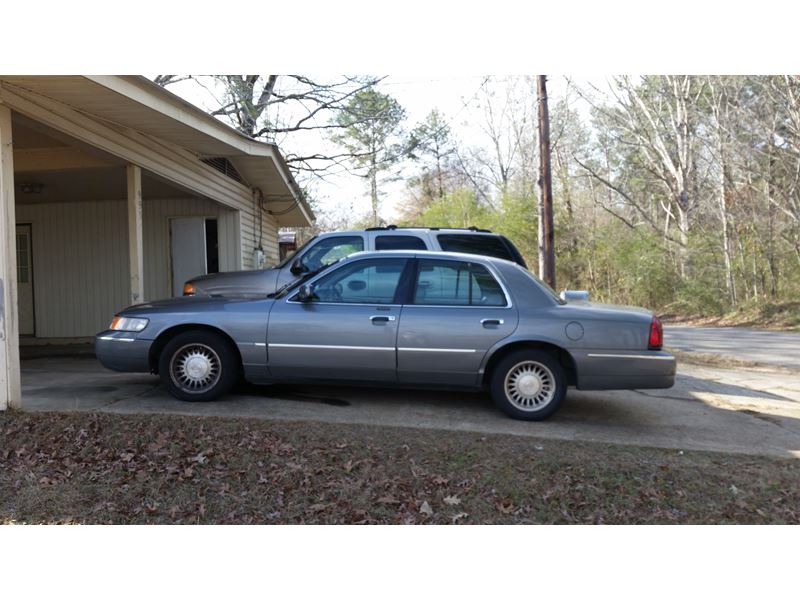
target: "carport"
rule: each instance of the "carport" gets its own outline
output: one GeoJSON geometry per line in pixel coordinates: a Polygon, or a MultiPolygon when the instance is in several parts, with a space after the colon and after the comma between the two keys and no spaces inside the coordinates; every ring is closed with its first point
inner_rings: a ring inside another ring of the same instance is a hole
{"type": "Polygon", "coordinates": [[[180,294],[183,281],[195,275],[217,271],[255,268],[278,260],[278,227],[308,225],[314,217],[275,145],[255,142],[142,77],[118,76],[0,76],[0,228],[4,232],[0,253],[0,409],[22,406],[18,344],[47,344],[84,341],[106,327],[114,313],[129,304],[180,294]]]}

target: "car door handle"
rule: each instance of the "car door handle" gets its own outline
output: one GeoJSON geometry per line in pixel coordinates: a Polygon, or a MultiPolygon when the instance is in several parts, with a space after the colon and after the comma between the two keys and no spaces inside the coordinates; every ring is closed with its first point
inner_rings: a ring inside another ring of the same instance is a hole
{"type": "Polygon", "coordinates": [[[501,319],[491,318],[485,318],[487,319],[483,319],[479,322],[481,322],[482,326],[486,327],[491,326],[498,326],[503,324],[505,320],[501,319]]]}
{"type": "Polygon", "coordinates": [[[374,323],[379,323],[392,322],[396,320],[396,317],[391,315],[374,315],[369,318],[374,323]]]}

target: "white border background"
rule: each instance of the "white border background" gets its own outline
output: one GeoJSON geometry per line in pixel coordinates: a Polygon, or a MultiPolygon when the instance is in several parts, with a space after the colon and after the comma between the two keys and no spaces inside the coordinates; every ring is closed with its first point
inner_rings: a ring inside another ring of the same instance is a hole
{"type": "MultiPolygon", "coordinates": [[[[797,38],[798,5],[773,0],[717,2],[674,0],[646,8],[644,1],[563,2],[547,5],[497,0],[486,2],[313,0],[276,5],[268,0],[213,3],[138,0],[134,2],[20,2],[0,7],[0,72],[12,74],[293,72],[390,74],[404,76],[545,73],[591,76],[619,73],[767,74],[800,72],[797,38]]],[[[202,598],[306,598],[513,597],[644,598],[709,597],[714,598],[797,597],[798,527],[44,527],[11,526],[0,529],[0,579],[3,597],[202,598]]]]}

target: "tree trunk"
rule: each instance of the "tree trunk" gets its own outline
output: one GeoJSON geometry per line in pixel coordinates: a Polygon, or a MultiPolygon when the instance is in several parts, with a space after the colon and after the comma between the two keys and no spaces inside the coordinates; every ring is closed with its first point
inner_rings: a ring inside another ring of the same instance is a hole
{"type": "Polygon", "coordinates": [[[778,268],[775,255],[774,241],[775,231],[775,206],[771,200],[774,196],[773,183],[775,157],[771,151],[769,154],[769,166],[766,189],[767,215],[767,226],[766,255],[767,263],[770,274],[770,287],[769,292],[772,299],[777,299],[778,293],[778,268]]]}
{"type": "Polygon", "coordinates": [[[539,275],[552,288],[556,288],[555,269],[554,242],[551,169],[549,118],[546,87],[546,76],[540,75],[537,79],[537,85],[539,105],[539,132],[540,172],[539,183],[540,191],[539,214],[539,275]]]}
{"type": "Polygon", "coordinates": [[[380,225],[378,213],[378,201],[377,178],[377,169],[374,157],[373,157],[369,173],[372,210],[372,214],[373,226],[377,227],[380,225]]]}
{"type": "MultiPolygon", "coordinates": [[[[676,207],[678,214],[678,222],[680,246],[678,250],[679,268],[681,277],[684,281],[690,274],[689,237],[689,221],[688,210],[685,208],[686,204],[679,199],[676,203],[676,207]]],[[[687,193],[684,191],[681,195],[686,197],[687,193]]]]}
{"type": "Polygon", "coordinates": [[[719,185],[719,205],[722,228],[722,234],[723,252],[725,271],[725,284],[731,304],[734,308],[737,304],[737,299],[734,275],[732,266],[733,262],[731,248],[729,228],[728,199],[728,167],[723,152],[722,144],[720,139],[718,151],[720,164],[719,185]]]}

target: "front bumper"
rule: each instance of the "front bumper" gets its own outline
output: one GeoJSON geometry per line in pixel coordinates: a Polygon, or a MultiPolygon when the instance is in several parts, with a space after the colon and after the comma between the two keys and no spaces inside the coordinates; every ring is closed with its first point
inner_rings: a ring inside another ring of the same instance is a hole
{"type": "Polygon", "coordinates": [[[109,330],[99,333],[95,338],[95,355],[106,368],[117,371],[130,372],[150,372],[149,353],[153,340],[138,339],[135,333],[109,330]]]}
{"type": "Polygon", "coordinates": [[[663,351],[615,351],[594,350],[590,351],[572,352],[577,368],[577,388],[584,390],[627,389],[660,389],[669,388],[674,385],[676,369],[676,359],[671,353],[663,351]]]}

